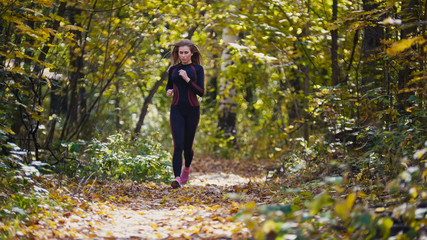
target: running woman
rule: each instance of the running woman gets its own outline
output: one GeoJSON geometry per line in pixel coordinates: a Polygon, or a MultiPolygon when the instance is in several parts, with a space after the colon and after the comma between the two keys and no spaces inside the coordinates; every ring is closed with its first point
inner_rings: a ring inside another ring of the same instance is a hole
{"type": "Polygon", "coordinates": [[[202,66],[202,57],[198,48],[190,40],[186,39],[173,44],[173,48],[171,56],[171,66],[169,70],[168,82],[166,88],[166,94],[168,97],[173,95],[170,111],[170,126],[174,144],[174,149],[172,162],[175,179],[171,183],[172,188],[178,188],[188,181],[194,153],[192,147],[200,117],[200,106],[196,95],[203,96],[204,92],[204,70],[202,66]],[[185,164],[183,168],[182,155],[184,153],[185,164]]]}

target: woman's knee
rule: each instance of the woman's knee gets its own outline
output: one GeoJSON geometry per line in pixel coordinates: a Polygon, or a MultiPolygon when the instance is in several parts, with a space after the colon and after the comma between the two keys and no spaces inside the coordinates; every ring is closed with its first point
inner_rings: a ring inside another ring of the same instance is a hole
{"type": "Polygon", "coordinates": [[[176,143],[175,143],[174,147],[174,151],[179,151],[180,152],[184,151],[184,144],[176,143]]]}

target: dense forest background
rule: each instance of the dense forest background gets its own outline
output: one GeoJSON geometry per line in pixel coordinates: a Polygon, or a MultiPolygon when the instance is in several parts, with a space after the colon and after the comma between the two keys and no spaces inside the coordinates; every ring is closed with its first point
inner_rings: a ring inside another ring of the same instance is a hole
{"type": "MultiPolygon", "coordinates": [[[[416,0],[302,0],[222,1],[200,0],[187,1],[131,0],[0,0],[0,144],[1,148],[0,175],[1,200],[4,206],[18,200],[9,198],[30,187],[31,177],[52,173],[81,178],[96,178],[112,180],[165,181],[170,178],[170,153],[172,146],[169,125],[170,100],[164,95],[172,43],[184,38],[190,39],[200,47],[204,59],[206,95],[201,100],[202,115],[195,143],[196,157],[213,157],[227,159],[261,160],[269,163],[276,170],[277,184],[291,174],[300,174],[298,181],[305,182],[324,177],[357,186],[373,201],[384,201],[381,197],[387,189],[396,189],[400,201],[421,202],[425,199],[425,165],[427,144],[426,1],[416,0]]],[[[355,194],[336,210],[343,219],[349,219],[345,212],[352,208],[355,194]]],[[[320,204],[331,205],[325,197],[320,204]]]]}

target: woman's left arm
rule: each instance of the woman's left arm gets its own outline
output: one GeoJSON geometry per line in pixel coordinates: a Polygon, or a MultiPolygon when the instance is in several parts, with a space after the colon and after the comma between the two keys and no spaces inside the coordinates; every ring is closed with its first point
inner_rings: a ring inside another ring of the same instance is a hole
{"type": "Polygon", "coordinates": [[[204,95],[204,70],[202,66],[197,66],[199,67],[195,68],[195,73],[196,79],[192,79],[188,82],[189,86],[195,93],[201,97],[204,95]]]}

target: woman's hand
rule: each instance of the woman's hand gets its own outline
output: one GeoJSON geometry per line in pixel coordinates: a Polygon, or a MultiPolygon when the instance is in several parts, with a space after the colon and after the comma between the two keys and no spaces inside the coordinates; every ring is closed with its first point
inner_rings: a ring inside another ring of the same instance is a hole
{"type": "Polygon", "coordinates": [[[179,74],[187,83],[191,80],[190,79],[187,74],[186,71],[181,69],[180,71],[179,69],[179,74]]]}
{"type": "Polygon", "coordinates": [[[167,98],[168,97],[172,95],[173,94],[173,90],[172,89],[168,89],[166,93],[167,98]]]}

